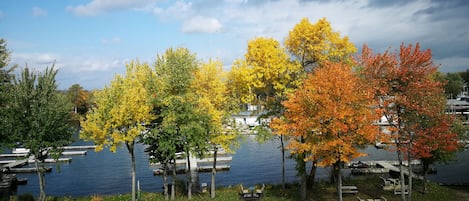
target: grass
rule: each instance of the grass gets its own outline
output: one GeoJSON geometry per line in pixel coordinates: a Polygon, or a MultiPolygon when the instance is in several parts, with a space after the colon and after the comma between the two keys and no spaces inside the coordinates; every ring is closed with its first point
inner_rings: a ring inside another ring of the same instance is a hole
{"type": "MultiPolygon", "coordinates": [[[[427,183],[429,191],[426,195],[422,193],[422,183],[416,182],[414,186],[412,201],[444,201],[448,200],[457,201],[469,201],[469,189],[463,188],[440,186],[432,182],[427,183]]],[[[379,185],[381,181],[379,177],[360,177],[351,179],[345,179],[343,185],[354,185],[358,187],[359,191],[358,195],[348,195],[344,194],[343,201],[357,201],[357,196],[363,199],[376,198],[384,197],[389,201],[400,201],[400,195],[395,195],[391,192],[381,190],[379,185]]],[[[265,201],[293,201],[300,200],[299,193],[299,188],[297,184],[288,184],[285,191],[281,189],[281,185],[266,185],[265,192],[265,196],[260,200],[265,201]]],[[[316,182],[313,190],[308,191],[308,201],[322,201],[337,200],[337,197],[335,185],[328,182],[316,182]]],[[[222,201],[239,201],[239,185],[232,187],[221,187],[217,189],[216,199],[211,199],[209,193],[193,194],[192,201],[203,201],[207,200],[222,201]]],[[[89,197],[80,197],[76,198],[68,197],[49,197],[48,201],[127,201],[131,200],[131,194],[123,194],[121,195],[115,195],[107,196],[93,195],[89,197]]],[[[164,201],[164,196],[160,193],[154,193],[142,192],[140,201],[164,201]]],[[[187,200],[187,196],[181,192],[177,192],[176,197],[176,201],[183,201],[187,200]]]]}

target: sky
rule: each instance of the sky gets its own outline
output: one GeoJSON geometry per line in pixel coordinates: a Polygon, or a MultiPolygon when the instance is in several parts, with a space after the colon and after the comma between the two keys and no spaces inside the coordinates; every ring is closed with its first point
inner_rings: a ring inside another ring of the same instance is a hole
{"type": "Polygon", "coordinates": [[[24,66],[40,71],[55,64],[55,68],[60,69],[56,78],[59,84],[59,89],[67,89],[74,84],[79,84],[88,90],[100,89],[109,84],[115,75],[124,73],[126,63],[137,59],[141,62],[153,63],[157,55],[169,48],[187,47],[201,61],[216,59],[222,61],[225,69],[229,70],[234,60],[244,57],[248,41],[257,37],[271,37],[283,43],[290,30],[303,18],[308,18],[311,24],[324,17],[331,23],[332,28],[343,36],[348,36],[359,50],[365,43],[372,48],[374,52],[395,51],[402,43],[409,44],[420,43],[422,49],[432,49],[433,59],[441,72],[456,72],[469,70],[469,1],[461,0],[288,0],[183,0],[176,1],[162,0],[26,0],[19,1],[2,0],[0,4],[0,38],[7,40],[7,47],[11,52],[11,64],[18,64],[18,73],[24,66]]]}

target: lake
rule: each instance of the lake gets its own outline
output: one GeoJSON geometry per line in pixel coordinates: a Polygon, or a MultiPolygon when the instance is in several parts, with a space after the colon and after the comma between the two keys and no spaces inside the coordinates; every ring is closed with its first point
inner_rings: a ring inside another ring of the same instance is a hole
{"type": "MultiPolygon", "coordinates": [[[[130,156],[125,148],[121,148],[115,153],[105,150],[98,152],[89,149],[86,156],[72,156],[72,162],[58,165],[54,164],[49,164],[53,169],[52,173],[46,173],[46,194],[52,196],[79,196],[102,195],[125,193],[130,193],[131,187],[130,156]]],[[[278,141],[271,141],[261,144],[257,143],[254,136],[247,135],[233,156],[230,171],[218,172],[216,180],[217,185],[227,186],[241,184],[248,186],[263,183],[276,184],[281,183],[281,154],[278,141]]],[[[431,180],[450,184],[454,183],[461,184],[469,182],[469,151],[458,153],[456,162],[445,165],[437,165],[438,174],[429,176],[431,180]]],[[[143,191],[152,192],[162,192],[162,177],[153,175],[153,168],[149,166],[148,158],[142,145],[136,145],[135,149],[137,168],[137,178],[143,191]]],[[[37,173],[29,173],[27,174],[18,174],[18,178],[27,177],[29,183],[18,187],[17,194],[30,193],[37,196],[39,191],[37,173]]],[[[396,154],[370,146],[364,150],[369,155],[356,160],[392,160],[396,159],[396,154]]],[[[299,181],[296,176],[295,163],[292,159],[286,159],[286,182],[292,182],[299,181]]],[[[325,179],[329,178],[330,171],[326,168],[318,168],[317,179],[325,179]]],[[[210,173],[201,173],[199,178],[200,182],[210,183],[210,173]]],[[[85,144],[81,142],[76,145],[85,144]]]]}

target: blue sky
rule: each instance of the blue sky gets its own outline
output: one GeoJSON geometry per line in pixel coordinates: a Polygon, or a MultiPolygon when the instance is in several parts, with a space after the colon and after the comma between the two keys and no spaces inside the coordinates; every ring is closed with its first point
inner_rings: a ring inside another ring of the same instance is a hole
{"type": "Polygon", "coordinates": [[[351,41],[359,48],[365,43],[376,51],[382,52],[389,48],[397,49],[401,43],[420,43],[422,47],[432,49],[434,62],[441,65],[439,70],[443,72],[464,71],[469,68],[469,1],[459,0],[440,1],[424,0],[409,1],[405,0],[390,1],[386,0],[265,0],[182,0],[178,1],[158,0],[24,0],[20,1],[4,0],[0,2],[0,37],[7,40],[7,48],[12,51],[10,63],[41,70],[54,62],[59,71],[57,78],[60,89],[66,89],[76,83],[81,85],[86,89],[99,89],[108,84],[115,74],[120,74],[124,72],[126,62],[137,58],[143,62],[153,62],[157,54],[171,47],[188,47],[201,60],[205,61],[211,58],[218,58],[228,70],[235,59],[242,58],[246,50],[248,40],[261,36],[274,38],[283,42],[288,32],[305,16],[313,23],[324,16],[329,20],[334,30],[350,37],[351,41]]]}

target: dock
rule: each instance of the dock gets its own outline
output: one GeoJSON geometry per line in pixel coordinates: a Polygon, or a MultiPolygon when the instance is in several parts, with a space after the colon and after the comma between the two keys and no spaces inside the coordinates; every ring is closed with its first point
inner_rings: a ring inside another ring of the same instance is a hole
{"type": "MultiPolygon", "coordinates": [[[[198,166],[197,169],[198,172],[211,172],[213,167],[213,165],[207,165],[205,166],[198,166]]],[[[230,169],[230,165],[224,164],[226,165],[218,165],[217,163],[216,170],[219,171],[229,171],[230,169]]],[[[153,170],[153,174],[156,175],[161,175],[163,174],[163,170],[159,168],[153,170]]],[[[186,173],[186,169],[184,168],[180,168],[176,170],[177,175],[178,174],[182,174],[186,173]]],[[[168,174],[172,174],[172,170],[170,170],[169,169],[168,174]]]]}
{"type": "MultiPolygon", "coordinates": [[[[42,162],[45,163],[53,163],[62,162],[66,163],[71,162],[72,159],[70,158],[63,158],[53,159],[47,158],[49,159],[46,159],[42,162]]],[[[34,159],[30,159],[29,158],[28,163],[35,163],[35,160],[34,159]]]]}
{"type": "Polygon", "coordinates": [[[98,146],[94,145],[85,145],[79,146],[69,145],[71,146],[67,146],[61,147],[61,149],[66,150],[79,150],[94,149],[98,146]]]}
{"type": "MultiPolygon", "coordinates": [[[[232,160],[232,156],[227,156],[225,157],[217,157],[217,163],[219,162],[221,163],[226,162],[230,162],[232,160]]],[[[202,159],[196,159],[197,163],[213,163],[213,158],[204,158],[202,159]]],[[[177,159],[176,161],[176,165],[181,165],[186,164],[187,159],[177,159]]],[[[158,163],[150,163],[150,166],[159,166],[162,164],[158,163]]]]}
{"type": "MultiPolygon", "coordinates": [[[[0,158],[10,158],[27,157],[28,155],[28,153],[11,153],[9,154],[0,154],[0,158]]],[[[67,156],[82,155],[86,155],[87,151],[64,151],[60,154],[63,156],[67,156]]]]}
{"type": "MultiPolygon", "coordinates": [[[[198,158],[191,156],[190,162],[190,167],[191,171],[198,172],[211,172],[213,168],[213,161],[214,163],[213,154],[213,149],[212,151],[208,151],[206,157],[202,158],[198,158]]],[[[227,156],[225,149],[220,149],[217,151],[217,155],[216,162],[217,160],[216,169],[218,171],[230,171],[230,164],[232,160],[233,156],[227,156]]],[[[186,158],[175,159],[176,173],[179,174],[186,173],[188,167],[186,158]]],[[[163,175],[163,169],[162,164],[158,163],[150,163],[150,167],[151,166],[155,168],[153,171],[154,175],[163,175]]],[[[178,153],[175,155],[180,157],[185,155],[182,153],[178,153]]],[[[168,174],[171,174],[171,170],[168,174]]]]}
{"type": "MultiPolygon", "coordinates": [[[[379,174],[388,173],[391,171],[396,172],[400,172],[399,166],[398,168],[399,162],[397,161],[387,161],[381,160],[379,161],[360,161],[357,163],[366,164],[367,166],[368,167],[356,168],[351,168],[351,172],[355,174],[379,174]]],[[[410,165],[419,165],[421,164],[419,160],[412,160],[410,165]]],[[[408,169],[404,167],[403,171],[405,175],[409,175],[408,169]]],[[[422,177],[418,175],[414,174],[413,175],[414,178],[422,179],[422,177]]],[[[408,164],[408,161],[403,161],[403,165],[407,168],[408,164]]],[[[351,166],[352,163],[348,165],[351,166]]]]}
{"type": "MultiPolygon", "coordinates": [[[[11,168],[6,172],[11,173],[32,173],[37,172],[37,169],[34,167],[30,167],[32,168],[11,168]]],[[[50,167],[45,167],[44,170],[46,172],[51,172],[52,170],[52,168],[50,167]]]]}
{"type": "Polygon", "coordinates": [[[67,156],[82,155],[86,155],[87,151],[64,151],[60,154],[63,156],[67,156]]]}
{"type": "MultiPolygon", "coordinates": [[[[205,166],[199,166],[198,169],[199,172],[211,172],[213,168],[213,165],[207,165],[205,166]]],[[[230,170],[230,165],[225,164],[223,165],[218,165],[217,163],[216,170],[219,171],[226,171],[230,170]]]]}
{"type": "MultiPolygon", "coordinates": [[[[23,166],[27,164],[28,163],[28,159],[23,159],[25,160],[18,160],[8,161],[4,161],[7,163],[1,163],[4,164],[3,167],[4,168],[13,168],[19,166],[23,166]]],[[[2,160],[1,162],[3,162],[2,160]]]]}

